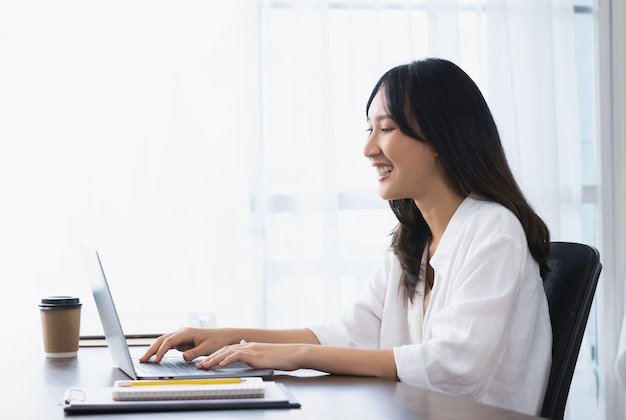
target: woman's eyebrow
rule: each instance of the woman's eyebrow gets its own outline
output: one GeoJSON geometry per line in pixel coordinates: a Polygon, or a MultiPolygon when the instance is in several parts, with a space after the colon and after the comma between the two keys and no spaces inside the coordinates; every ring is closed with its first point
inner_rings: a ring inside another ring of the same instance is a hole
{"type": "MultiPolygon", "coordinates": [[[[387,119],[391,119],[391,117],[387,114],[380,114],[376,116],[373,118],[377,121],[375,122],[380,122],[387,119]]],[[[368,122],[372,120],[368,116],[367,118],[368,122]]]]}

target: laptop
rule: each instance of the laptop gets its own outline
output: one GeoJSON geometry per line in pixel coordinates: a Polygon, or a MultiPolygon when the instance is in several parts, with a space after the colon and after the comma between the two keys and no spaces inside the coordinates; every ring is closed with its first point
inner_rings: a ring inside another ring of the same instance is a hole
{"type": "Polygon", "coordinates": [[[235,362],[226,367],[216,367],[206,370],[196,368],[195,363],[203,358],[199,358],[193,361],[185,361],[181,356],[173,357],[165,356],[160,363],[142,363],[137,359],[131,356],[117,311],[108,285],[99,254],[96,250],[82,250],[83,257],[99,317],[102,324],[106,342],[114,364],[128,376],[134,380],[178,379],[220,378],[229,377],[260,377],[269,376],[274,373],[272,369],[255,369],[242,362],[235,362]]]}

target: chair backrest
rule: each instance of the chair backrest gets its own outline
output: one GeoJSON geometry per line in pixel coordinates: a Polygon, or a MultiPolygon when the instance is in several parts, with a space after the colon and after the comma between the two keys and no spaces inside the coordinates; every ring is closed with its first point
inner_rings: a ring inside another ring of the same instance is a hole
{"type": "Polygon", "coordinates": [[[552,366],[542,408],[541,416],[553,419],[562,419],[574,371],[600,273],[602,268],[599,253],[595,248],[584,244],[563,242],[552,242],[548,264],[551,270],[544,282],[544,287],[548,302],[553,333],[552,366]]]}

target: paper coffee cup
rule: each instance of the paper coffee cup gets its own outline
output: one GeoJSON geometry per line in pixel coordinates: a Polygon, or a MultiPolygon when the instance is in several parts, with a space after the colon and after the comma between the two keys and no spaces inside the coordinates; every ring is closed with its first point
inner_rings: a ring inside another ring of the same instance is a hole
{"type": "Polygon", "coordinates": [[[53,358],[61,358],[76,357],[79,345],[80,323],[81,304],[79,298],[68,296],[50,296],[52,297],[43,298],[39,306],[41,317],[44,349],[46,357],[53,358]]]}

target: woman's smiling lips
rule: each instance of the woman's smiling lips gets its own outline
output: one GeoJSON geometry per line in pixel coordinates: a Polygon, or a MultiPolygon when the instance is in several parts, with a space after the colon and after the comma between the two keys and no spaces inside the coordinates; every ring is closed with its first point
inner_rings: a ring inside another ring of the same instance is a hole
{"type": "Polygon", "coordinates": [[[379,181],[380,181],[389,176],[389,175],[393,170],[393,166],[390,165],[386,163],[372,163],[375,168],[377,172],[379,181]]]}

